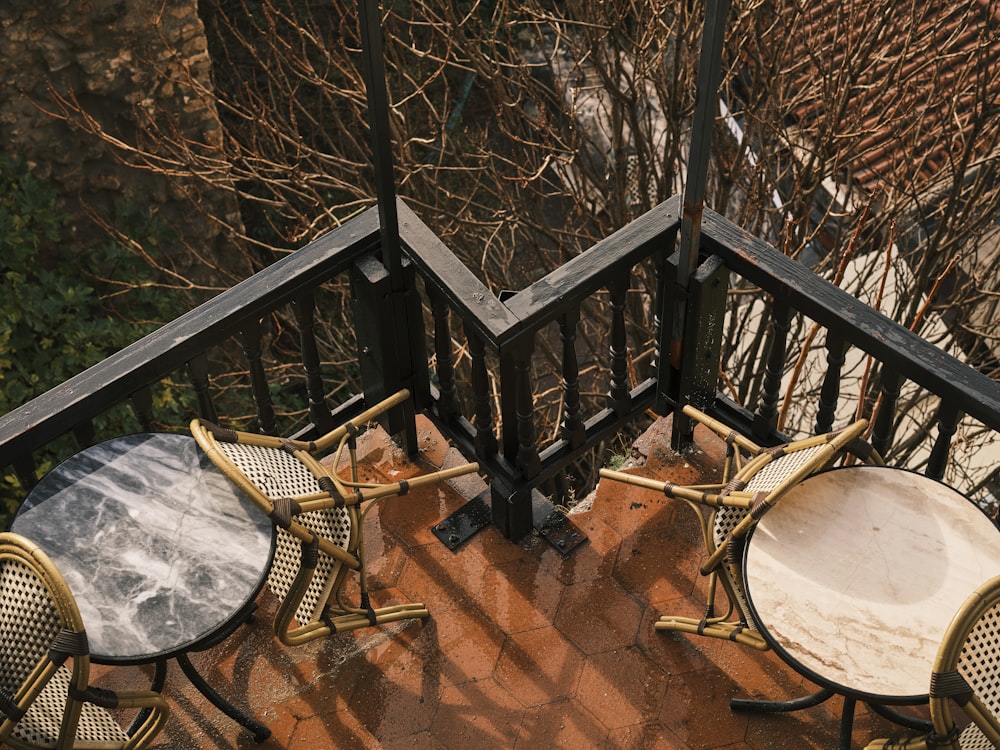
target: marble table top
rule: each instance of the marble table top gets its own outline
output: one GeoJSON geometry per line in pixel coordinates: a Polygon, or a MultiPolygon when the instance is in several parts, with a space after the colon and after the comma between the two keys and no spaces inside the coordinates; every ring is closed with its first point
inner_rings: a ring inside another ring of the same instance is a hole
{"type": "Polygon", "coordinates": [[[272,523],[217,470],[190,436],[160,433],[122,437],[85,449],[51,470],[28,495],[11,528],[37,543],[53,560],[73,592],[86,627],[93,660],[108,663],[141,663],[184,653],[226,627],[258,593],[269,569],[274,535],[272,523]]]}
{"type": "Polygon", "coordinates": [[[927,695],[934,656],[948,624],[968,595],[979,585],[1000,572],[1000,534],[984,513],[956,490],[912,471],[867,465],[835,469],[812,476],[790,491],[762,518],[752,532],[745,553],[744,577],[752,609],[777,652],[817,683],[859,698],[888,703],[913,703],[927,695]]]}

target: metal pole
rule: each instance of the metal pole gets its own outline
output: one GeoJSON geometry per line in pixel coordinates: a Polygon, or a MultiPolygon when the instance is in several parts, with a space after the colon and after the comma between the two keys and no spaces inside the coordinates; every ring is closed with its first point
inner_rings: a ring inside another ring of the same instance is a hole
{"type": "Polygon", "coordinates": [[[388,272],[392,291],[402,291],[405,287],[402,269],[389,120],[389,104],[386,82],[380,14],[377,0],[359,0],[359,22],[362,45],[363,73],[366,87],[371,135],[376,193],[379,211],[382,254],[382,261],[388,272]]]}
{"type": "Polygon", "coordinates": [[[707,0],[699,65],[693,126],[683,200],[677,281],[670,356],[672,365],[676,368],[680,367],[685,318],[685,307],[689,280],[697,265],[704,202],[721,71],[722,53],[730,0],[707,0]]]}
{"type": "Polygon", "coordinates": [[[405,446],[412,456],[417,451],[416,428],[412,404],[421,402],[429,391],[426,381],[426,359],[423,348],[423,332],[418,300],[408,294],[403,264],[395,190],[389,119],[389,100],[387,87],[379,0],[359,0],[359,23],[362,46],[362,58],[369,113],[376,193],[380,223],[381,263],[386,272],[388,285],[380,309],[366,311],[372,314],[382,360],[379,372],[370,373],[371,379],[365,386],[366,398],[380,399],[403,388],[410,390],[411,400],[398,416],[389,415],[383,424],[391,434],[403,433],[405,446]],[[424,361],[421,368],[417,363],[418,355],[424,361]]]}

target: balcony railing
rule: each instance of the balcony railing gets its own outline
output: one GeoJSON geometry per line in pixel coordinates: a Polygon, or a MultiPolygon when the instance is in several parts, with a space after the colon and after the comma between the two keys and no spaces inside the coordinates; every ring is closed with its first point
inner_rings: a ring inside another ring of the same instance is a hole
{"type": "MultiPolygon", "coordinates": [[[[897,436],[897,400],[905,383],[934,396],[938,432],[927,436],[925,472],[938,478],[945,474],[956,426],[963,416],[995,434],[1000,430],[1000,386],[712,212],[706,210],[701,231],[699,264],[690,280],[678,285],[675,246],[680,224],[680,198],[672,198],[523,290],[498,296],[478,280],[404,203],[397,203],[407,288],[394,290],[379,259],[379,217],[375,207],[0,419],[0,458],[14,469],[25,492],[36,480],[36,452],[71,431],[81,445],[95,439],[92,421],[115,406],[130,400],[143,426],[153,423],[150,388],[179,371],[187,371],[202,417],[216,421],[212,382],[208,375],[208,352],[236,337],[246,354],[246,369],[261,431],[275,431],[276,420],[260,346],[263,322],[277,309],[292,305],[302,330],[301,359],[308,391],[311,431],[322,431],[402,386],[412,390],[415,408],[426,412],[468,457],[479,461],[490,482],[493,521],[508,538],[518,539],[532,528],[539,490],[567,467],[651,409],[663,415],[690,401],[736,427],[752,431],[764,442],[779,442],[777,412],[790,320],[801,313],[826,331],[826,364],[814,412],[816,431],[828,430],[847,407],[840,374],[849,355],[870,357],[880,372],[881,396],[872,438],[879,451],[888,452],[897,436]],[[762,382],[752,410],[743,408],[718,392],[722,327],[729,284],[742,279],[769,295],[768,353],[756,364],[762,382]],[[363,391],[333,409],[328,405],[314,334],[313,312],[320,286],[347,277],[352,284],[355,320],[342,322],[355,330],[363,391]],[[596,294],[606,295],[606,400],[589,412],[581,395],[575,335],[582,308],[596,294]],[[634,273],[638,266],[655,269],[655,289],[641,290],[657,324],[654,365],[643,380],[633,381],[629,365],[626,301],[634,273]],[[535,417],[537,347],[541,341],[557,341],[558,385],[545,398],[561,399],[559,428],[542,438],[535,417]],[[672,360],[668,353],[677,299],[683,299],[683,336],[672,360]],[[460,370],[454,342],[465,338],[460,370]]],[[[411,409],[387,426],[416,450],[411,409]]],[[[685,423],[675,420],[675,447],[685,443],[685,423]]]]}

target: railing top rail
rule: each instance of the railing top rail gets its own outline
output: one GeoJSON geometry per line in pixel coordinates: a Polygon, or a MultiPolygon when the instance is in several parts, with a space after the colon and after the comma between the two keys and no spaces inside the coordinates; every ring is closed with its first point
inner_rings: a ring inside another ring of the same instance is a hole
{"type": "Polygon", "coordinates": [[[503,345],[524,331],[534,330],[554,320],[569,308],[578,305],[607,283],[612,274],[635,264],[652,253],[651,245],[663,242],[666,234],[676,230],[680,222],[680,196],[674,196],[527,287],[502,302],[464,266],[434,233],[402,201],[398,202],[401,235],[409,256],[427,276],[436,280],[454,308],[467,314],[471,322],[486,339],[497,345],[503,345]]]}
{"type": "MultiPolygon", "coordinates": [[[[588,251],[573,258],[507,300],[507,306],[521,321],[524,329],[536,329],[553,320],[572,306],[577,305],[607,284],[610,278],[624,268],[630,268],[653,252],[654,248],[662,246],[668,233],[678,230],[681,213],[681,196],[673,196],[591,247],[588,251]]],[[[672,244],[665,249],[665,256],[674,252],[675,248],[672,244]]]]}
{"type": "Polygon", "coordinates": [[[503,304],[491,290],[476,277],[411,209],[401,200],[397,200],[401,238],[409,258],[421,269],[426,278],[432,279],[441,292],[447,297],[453,309],[466,312],[468,316],[466,322],[472,324],[488,341],[497,342],[507,331],[519,329],[519,319],[503,304]]]}
{"type": "Polygon", "coordinates": [[[236,334],[245,321],[257,319],[284,302],[291,300],[329,277],[355,257],[378,248],[379,224],[377,209],[372,207],[350,222],[320,237],[259,272],[95,365],[0,418],[0,449],[13,455],[29,452],[59,437],[80,422],[121,400],[121,394],[132,393],[174,371],[215,343],[236,334]]]}
{"type": "Polygon", "coordinates": [[[1000,384],[981,373],[823,279],[798,262],[787,257],[762,240],[744,231],[713,211],[706,210],[703,220],[702,246],[723,258],[727,267],[778,298],[785,298],[793,309],[800,311],[823,326],[842,332],[845,340],[893,367],[901,375],[947,400],[996,431],[1000,431],[1000,384]],[[852,325],[844,327],[845,315],[852,325]]]}

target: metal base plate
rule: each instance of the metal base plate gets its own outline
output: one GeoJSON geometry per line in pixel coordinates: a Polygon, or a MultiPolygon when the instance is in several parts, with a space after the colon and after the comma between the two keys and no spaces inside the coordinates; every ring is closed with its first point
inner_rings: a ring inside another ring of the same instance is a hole
{"type": "MultiPolygon", "coordinates": [[[[449,550],[455,550],[480,530],[492,522],[492,513],[489,490],[485,490],[447,517],[430,528],[432,532],[449,550]]],[[[587,541],[586,537],[567,515],[557,509],[547,500],[539,495],[533,503],[534,529],[563,555],[567,556],[581,544],[587,541]]]]}
{"type": "Polygon", "coordinates": [[[492,511],[484,496],[488,495],[488,491],[478,495],[446,518],[431,527],[432,533],[449,549],[453,551],[492,521],[492,511]]]}
{"type": "Polygon", "coordinates": [[[538,532],[566,557],[576,548],[588,539],[579,529],[565,514],[557,510],[552,510],[537,528],[538,532]]]}

